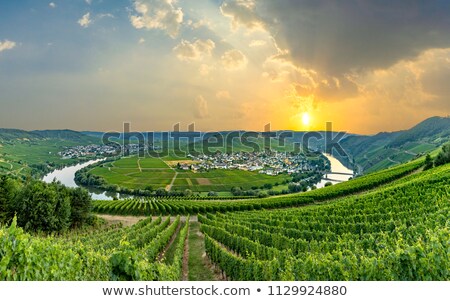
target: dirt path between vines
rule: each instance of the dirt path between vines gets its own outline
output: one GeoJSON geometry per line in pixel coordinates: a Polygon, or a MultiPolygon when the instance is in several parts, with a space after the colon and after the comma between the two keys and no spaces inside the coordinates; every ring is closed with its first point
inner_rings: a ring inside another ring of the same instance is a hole
{"type": "Polygon", "coordinates": [[[188,257],[188,275],[187,280],[192,281],[210,281],[225,280],[221,278],[221,273],[211,262],[205,251],[204,238],[203,234],[200,230],[200,224],[197,222],[191,222],[189,230],[188,241],[189,246],[188,247],[189,252],[188,257]]]}
{"type": "Polygon", "coordinates": [[[157,261],[162,261],[164,258],[167,251],[172,245],[178,236],[179,233],[182,225],[182,224],[181,220],[176,230],[167,244],[164,248],[162,252],[158,255],[158,257],[157,261]]]}
{"type": "Polygon", "coordinates": [[[188,234],[186,237],[184,244],[183,260],[182,265],[182,281],[188,281],[189,279],[189,236],[190,226],[189,224],[188,234]]]}

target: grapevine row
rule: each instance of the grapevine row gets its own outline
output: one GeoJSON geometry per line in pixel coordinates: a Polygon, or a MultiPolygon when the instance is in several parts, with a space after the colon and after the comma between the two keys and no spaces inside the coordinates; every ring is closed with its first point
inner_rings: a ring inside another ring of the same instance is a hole
{"type": "Polygon", "coordinates": [[[448,246],[450,239],[450,165],[425,172],[407,181],[400,181],[383,189],[357,196],[350,196],[334,202],[316,206],[269,211],[235,212],[231,213],[199,215],[199,220],[202,224],[201,228],[205,235],[206,250],[211,259],[233,280],[450,280],[450,250],[448,246]]]}

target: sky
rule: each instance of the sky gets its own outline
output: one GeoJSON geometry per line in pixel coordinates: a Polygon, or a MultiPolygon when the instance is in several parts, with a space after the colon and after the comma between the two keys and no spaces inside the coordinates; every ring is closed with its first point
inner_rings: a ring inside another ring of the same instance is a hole
{"type": "Polygon", "coordinates": [[[121,130],[125,121],[131,123],[132,130],[150,131],[171,130],[178,122],[183,130],[194,122],[196,130],[207,131],[244,129],[262,131],[269,122],[274,130],[322,130],[327,122],[332,122],[334,130],[365,134],[406,129],[431,116],[448,116],[450,112],[450,0],[373,0],[326,1],[322,0],[69,0],[22,0],[17,1],[0,1],[0,127],[28,129],[121,130]]]}

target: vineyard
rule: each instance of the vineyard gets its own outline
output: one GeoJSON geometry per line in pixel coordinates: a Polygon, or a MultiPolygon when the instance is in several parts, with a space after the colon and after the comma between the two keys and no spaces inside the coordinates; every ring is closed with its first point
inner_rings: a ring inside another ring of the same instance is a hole
{"type": "Polygon", "coordinates": [[[182,258],[189,226],[189,216],[184,223],[178,215],[175,219],[158,217],[154,219],[150,218],[145,219],[130,227],[110,227],[106,229],[78,235],[71,235],[67,237],[60,237],[40,238],[24,233],[22,229],[16,227],[15,221],[9,228],[0,229],[0,254],[2,259],[0,263],[0,279],[5,280],[182,280],[182,258]],[[171,265],[163,264],[163,251],[173,237],[177,237],[174,256],[171,265]]]}
{"type": "Polygon", "coordinates": [[[399,166],[324,188],[293,195],[258,199],[212,200],[178,199],[132,199],[120,201],[97,201],[93,203],[95,213],[128,216],[139,221],[131,226],[109,225],[51,236],[25,233],[14,221],[10,226],[0,228],[0,280],[173,280],[202,279],[197,276],[208,274],[207,280],[450,280],[450,164],[444,165],[422,171],[423,158],[399,166]]]}
{"type": "Polygon", "coordinates": [[[244,212],[199,216],[202,226],[202,230],[206,235],[206,249],[213,262],[217,264],[230,279],[238,280],[450,280],[450,201],[450,168],[447,166],[422,173],[413,180],[395,185],[359,196],[346,197],[337,202],[294,209],[244,212]]]}

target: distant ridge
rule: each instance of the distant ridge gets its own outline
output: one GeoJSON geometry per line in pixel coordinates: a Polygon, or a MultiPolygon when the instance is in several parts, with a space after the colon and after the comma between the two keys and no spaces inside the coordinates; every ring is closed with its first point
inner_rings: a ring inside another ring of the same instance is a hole
{"type": "Polygon", "coordinates": [[[0,139],[6,141],[14,140],[19,139],[28,139],[32,140],[35,139],[39,140],[46,139],[57,139],[74,141],[85,142],[89,140],[95,141],[96,140],[80,132],[75,131],[66,129],[62,130],[38,130],[28,131],[17,129],[12,129],[0,128],[0,139]]]}
{"type": "Polygon", "coordinates": [[[41,139],[43,138],[39,135],[35,133],[17,129],[0,128],[0,139],[4,140],[25,139],[41,139]]]}
{"type": "Polygon", "coordinates": [[[421,122],[415,126],[408,130],[401,132],[393,141],[388,144],[392,147],[397,147],[401,146],[410,141],[422,139],[431,139],[448,138],[450,135],[450,117],[431,117],[421,122]]]}
{"type": "Polygon", "coordinates": [[[86,135],[80,132],[75,131],[66,129],[62,130],[40,130],[30,131],[44,138],[54,139],[71,140],[82,140],[87,137],[86,135]]]}
{"type": "Polygon", "coordinates": [[[407,130],[392,132],[382,132],[372,136],[363,136],[350,135],[341,141],[341,145],[351,157],[349,164],[356,164],[361,172],[370,172],[378,170],[400,163],[405,162],[427,152],[435,149],[444,143],[450,140],[450,117],[440,117],[436,116],[427,119],[407,130]]]}
{"type": "MultiPolygon", "coordinates": [[[[357,169],[359,173],[366,173],[382,169],[397,164],[408,161],[427,152],[435,149],[444,143],[450,140],[450,117],[440,117],[436,116],[427,119],[407,130],[391,132],[381,132],[375,135],[366,135],[346,134],[340,142],[341,145],[349,156],[345,157],[334,154],[348,167],[357,169]]],[[[103,132],[91,131],[79,132],[67,129],[59,130],[42,130],[26,131],[18,129],[10,129],[0,128],[0,141],[5,141],[17,139],[57,139],[68,140],[83,143],[101,143],[100,139],[104,133],[103,132]]],[[[324,150],[324,132],[320,131],[322,139],[317,140],[311,139],[309,147],[314,150],[324,150]]],[[[284,141],[288,144],[301,142],[305,132],[287,131],[285,132],[292,132],[293,136],[284,141]]],[[[155,132],[154,137],[155,141],[167,139],[163,132],[155,132]]],[[[245,150],[245,147],[237,141],[235,150],[245,150]]],[[[220,131],[215,133],[225,134],[233,131],[220,131]]],[[[198,140],[193,143],[202,143],[202,140],[198,140]]],[[[130,137],[137,133],[129,133],[130,137]]],[[[261,136],[257,140],[262,141],[261,136]]],[[[241,130],[238,132],[245,132],[241,130]]]]}

